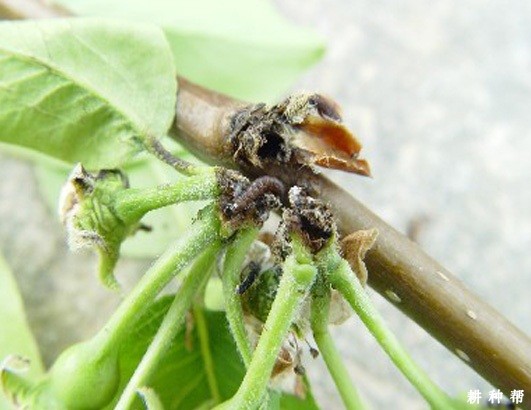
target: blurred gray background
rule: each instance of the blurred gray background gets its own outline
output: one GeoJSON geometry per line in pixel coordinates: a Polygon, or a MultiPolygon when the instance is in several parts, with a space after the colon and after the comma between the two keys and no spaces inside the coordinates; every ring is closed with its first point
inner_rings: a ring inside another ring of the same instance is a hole
{"type": "MultiPolygon", "coordinates": [[[[531,332],[531,307],[529,286],[531,279],[531,128],[531,1],[432,1],[408,0],[404,1],[276,0],[278,5],[291,19],[313,27],[325,37],[329,48],[323,62],[295,87],[321,91],[335,98],[343,106],[345,120],[363,141],[365,155],[371,163],[375,179],[369,180],[334,173],[334,177],[393,226],[405,233],[411,224],[420,221],[418,240],[426,251],[461,278],[474,291],[492,304],[527,333],[531,332]]],[[[426,407],[384,356],[357,321],[352,320],[336,333],[356,384],[374,407],[410,409],[426,407]]],[[[491,387],[378,295],[374,293],[374,300],[408,350],[439,384],[454,395],[478,387],[486,398],[491,387]]],[[[333,388],[327,383],[318,395],[331,403],[329,408],[340,408],[333,388]]]]}
{"type": "MultiPolygon", "coordinates": [[[[274,0],[283,13],[296,22],[313,28],[325,38],[329,49],[323,61],[297,84],[293,89],[322,91],[343,105],[345,120],[364,143],[364,154],[371,162],[375,179],[370,180],[333,173],[333,177],[392,225],[404,232],[419,220],[418,240],[426,250],[527,333],[531,333],[529,287],[531,279],[531,165],[527,158],[531,153],[531,1],[422,1],[274,0]]],[[[1,156],[0,213],[0,246],[17,275],[28,310],[28,316],[48,364],[64,347],[93,333],[119,300],[98,286],[93,275],[95,261],[91,255],[71,255],[65,248],[62,228],[41,200],[32,170],[26,163],[1,156]]],[[[359,322],[353,319],[333,330],[356,385],[373,408],[419,409],[428,407],[391,364],[359,322]]],[[[454,395],[478,388],[486,398],[491,387],[419,328],[373,292],[373,299],[403,344],[437,383],[454,395]]],[[[342,409],[339,398],[319,359],[306,364],[312,378],[317,379],[316,393],[324,409],[342,409]]],[[[131,271],[141,273],[150,263],[128,260],[120,262],[118,276],[122,282],[134,283],[131,271]]]]}

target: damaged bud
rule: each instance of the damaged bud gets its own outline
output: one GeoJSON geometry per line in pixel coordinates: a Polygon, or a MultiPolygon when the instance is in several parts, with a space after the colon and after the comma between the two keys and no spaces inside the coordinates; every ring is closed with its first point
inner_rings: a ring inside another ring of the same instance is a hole
{"type": "Polygon", "coordinates": [[[368,230],[359,230],[345,237],[341,241],[341,247],[343,256],[348,262],[351,268],[358,278],[363,286],[366,285],[368,277],[368,272],[364,262],[365,255],[373,246],[378,236],[378,229],[370,229],[368,230]]]}
{"type": "Polygon", "coordinates": [[[251,182],[240,174],[236,172],[225,169],[220,169],[218,176],[218,182],[221,188],[220,205],[223,217],[226,223],[235,228],[244,224],[249,223],[260,226],[268,219],[270,210],[279,209],[281,205],[280,199],[284,194],[284,184],[277,178],[266,176],[261,177],[251,182]]]}
{"type": "Polygon", "coordinates": [[[259,273],[248,288],[245,293],[242,294],[242,307],[245,314],[256,319],[261,323],[265,323],[266,320],[277,293],[278,287],[282,273],[282,268],[278,265],[274,265],[259,272],[259,273]]]}
{"type": "Polygon", "coordinates": [[[278,354],[271,375],[271,379],[286,377],[293,373],[298,376],[304,376],[306,371],[302,363],[302,352],[298,344],[297,336],[290,332],[284,341],[278,354]]]}
{"type": "MultiPolygon", "coordinates": [[[[310,168],[317,166],[341,170],[367,176],[371,175],[367,161],[359,158],[361,143],[343,124],[338,105],[329,99],[318,94],[302,94],[289,97],[283,101],[271,107],[261,104],[247,106],[240,110],[232,117],[229,136],[227,141],[233,154],[234,159],[240,166],[270,170],[268,166],[281,164],[295,167],[306,166],[310,168]]],[[[278,175],[284,180],[291,175],[278,175]]]]}
{"type": "Polygon", "coordinates": [[[75,251],[88,247],[95,247],[99,253],[99,277],[105,285],[112,288],[117,288],[117,283],[112,273],[118,258],[121,243],[128,235],[136,231],[140,226],[136,224],[127,224],[117,217],[113,209],[115,195],[129,187],[127,177],[119,170],[102,170],[95,174],[87,172],[79,163],[72,172],[67,182],[62,188],[59,205],[59,213],[61,221],[66,228],[68,244],[71,250],[75,251]]]}
{"type": "Polygon", "coordinates": [[[282,223],[277,234],[276,252],[283,260],[289,252],[290,248],[290,234],[295,233],[301,238],[304,243],[314,254],[320,251],[336,233],[336,228],[332,212],[329,207],[322,202],[308,195],[304,189],[295,185],[290,190],[288,195],[289,199],[290,207],[284,211],[282,223]]]}
{"type": "Polygon", "coordinates": [[[23,374],[28,372],[30,365],[29,359],[15,355],[10,355],[4,359],[0,365],[0,383],[5,397],[15,405],[21,407],[28,402],[31,391],[33,387],[33,383],[23,374]]]}

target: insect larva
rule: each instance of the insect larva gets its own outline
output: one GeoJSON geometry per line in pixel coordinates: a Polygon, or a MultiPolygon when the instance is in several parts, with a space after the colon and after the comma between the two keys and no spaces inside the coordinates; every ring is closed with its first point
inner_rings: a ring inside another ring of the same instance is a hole
{"type": "Polygon", "coordinates": [[[273,194],[277,196],[283,195],[284,191],[284,185],[279,179],[268,176],[264,176],[254,180],[246,191],[242,195],[238,197],[230,207],[229,212],[232,216],[247,210],[258,200],[266,194],[273,194]]]}
{"type": "Polygon", "coordinates": [[[239,285],[236,290],[239,295],[241,295],[246,292],[249,288],[254,283],[260,272],[261,266],[256,262],[252,261],[247,265],[246,270],[248,271],[247,275],[244,279],[239,285]]]}

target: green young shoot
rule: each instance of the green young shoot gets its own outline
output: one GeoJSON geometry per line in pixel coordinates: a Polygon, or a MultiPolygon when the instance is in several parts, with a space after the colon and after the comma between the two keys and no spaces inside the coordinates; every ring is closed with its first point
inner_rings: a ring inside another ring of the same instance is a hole
{"type": "MultiPolygon", "coordinates": [[[[207,212],[203,212],[202,218],[193,226],[186,236],[168,249],[155,263],[126,298],[111,317],[106,326],[92,339],[72,346],[60,355],[47,375],[24,395],[23,402],[33,408],[76,408],[97,409],[103,408],[114,396],[119,383],[118,352],[122,341],[126,338],[135,321],[153,301],[166,284],[204,249],[210,247],[210,253],[215,254],[219,249],[221,239],[219,234],[220,224],[216,207],[210,207],[207,212]]],[[[135,387],[143,387],[139,384],[135,387]]]]}
{"type": "Polygon", "coordinates": [[[236,289],[240,281],[240,272],[247,253],[258,232],[258,228],[249,228],[240,231],[234,240],[229,246],[226,252],[223,268],[222,278],[223,284],[223,292],[227,319],[239,352],[246,367],[248,367],[251,360],[251,349],[244,323],[240,295],[237,294],[236,289]]]}
{"type": "Polygon", "coordinates": [[[175,183],[146,189],[133,189],[128,187],[127,177],[120,170],[103,170],[95,174],[87,172],[79,163],[71,174],[61,193],[60,208],[61,218],[67,229],[69,246],[74,250],[92,245],[99,251],[99,276],[106,286],[117,289],[118,285],[114,277],[114,268],[119,257],[122,242],[141,227],[140,219],[149,211],[183,201],[211,199],[217,196],[219,192],[215,168],[206,168],[200,176],[185,178],[175,183]]]}
{"type": "Polygon", "coordinates": [[[113,272],[119,256],[119,250],[122,242],[138,228],[138,220],[131,223],[126,223],[118,217],[114,211],[114,198],[121,192],[127,189],[127,177],[118,170],[103,170],[97,173],[91,173],[86,171],[81,164],[77,164],[62,189],[59,204],[59,212],[62,223],[66,228],[69,247],[74,251],[85,247],[95,247],[99,253],[99,277],[104,284],[111,288],[118,288],[113,272]]]}
{"type": "Polygon", "coordinates": [[[221,245],[219,238],[209,245],[207,250],[199,257],[185,276],[172,304],[169,309],[161,325],[148,349],[126,387],[115,408],[117,410],[125,410],[130,408],[136,396],[137,390],[148,382],[150,376],[156,368],[161,357],[168,348],[177,334],[184,324],[185,314],[189,310],[198,291],[210,273],[211,269],[221,245]]]}
{"type": "Polygon", "coordinates": [[[374,307],[370,299],[356,276],[352,271],[347,261],[343,260],[335,247],[330,246],[318,255],[320,264],[329,272],[329,279],[331,283],[345,298],[393,362],[433,408],[443,410],[455,408],[453,400],[442,391],[438,386],[433,383],[425,372],[421,370],[406,352],[393,334],[387,327],[384,321],[374,307]]]}
{"type": "Polygon", "coordinates": [[[279,351],[301,304],[308,292],[317,274],[317,269],[311,264],[311,254],[295,239],[293,243],[293,252],[286,260],[283,266],[283,273],[275,300],[271,308],[258,343],[254,352],[245,376],[236,394],[229,400],[216,407],[217,410],[226,409],[236,409],[249,410],[257,408],[262,401],[279,351]]]}
{"type": "Polygon", "coordinates": [[[327,283],[323,284],[319,283],[319,289],[313,292],[313,296],[311,310],[311,323],[314,339],[340,394],[344,404],[348,410],[359,410],[365,407],[356,389],[353,385],[347,370],[328,330],[328,322],[330,306],[330,290],[327,283]]]}
{"type": "Polygon", "coordinates": [[[120,192],[116,196],[114,204],[115,213],[120,219],[126,223],[136,223],[148,212],[159,208],[179,203],[185,201],[192,201],[212,199],[216,197],[219,193],[219,189],[216,176],[215,168],[209,168],[200,175],[188,177],[182,179],[172,184],[168,184],[146,189],[135,189],[131,188],[120,192]]]}
{"type": "Polygon", "coordinates": [[[170,246],[166,252],[159,258],[143,277],[115,312],[107,324],[96,337],[104,338],[108,346],[119,343],[122,337],[126,334],[136,318],[148,306],[175,275],[179,272],[205,248],[219,239],[220,222],[217,216],[216,208],[211,208],[191,227],[186,236],[170,246]]]}

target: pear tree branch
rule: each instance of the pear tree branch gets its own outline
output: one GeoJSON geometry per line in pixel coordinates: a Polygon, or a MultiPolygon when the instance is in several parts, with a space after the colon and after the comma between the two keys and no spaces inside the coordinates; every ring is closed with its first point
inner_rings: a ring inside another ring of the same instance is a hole
{"type": "Polygon", "coordinates": [[[343,236],[362,229],[377,229],[379,234],[375,244],[364,259],[369,272],[368,284],[432,335],[436,339],[488,381],[508,394],[514,389],[531,390],[531,339],[511,323],[495,309],[472,292],[455,276],[427,254],[416,244],[390,226],[342,188],[335,184],[322,174],[315,174],[308,168],[290,168],[289,164],[268,163],[265,168],[238,163],[233,156],[226,137],[231,134],[231,119],[244,104],[193,84],[181,78],[177,100],[176,120],[173,129],[173,137],[205,162],[236,168],[251,178],[268,174],[281,179],[288,186],[292,186],[295,174],[297,184],[312,186],[318,197],[331,205],[338,220],[338,228],[343,236]]]}
{"type": "MultiPolygon", "coordinates": [[[[243,164],[235,159],[229,136],[233,130],[235,115],[251,105],[193,84],[179,77],[179,89],[177,99],[176,120],[171,130],[172,136],[202,160],[208,163],[238,169],[253,179],[266,174],[276,176],[289,186],[295,183],[310,186],[321,199],[330,203],[335,211],[341,233],[346,235],[360,229],[376,228],[380,233],[373,248],[367,253],[365,261],[369,271],[369,285],[385,297],[482,376],[507,394],[515,388],[531,392],[531,340],[492,307],[469,290],[461,281],[428,255],[419,247],[386,223],[343,189],[322,175],[317,175],[308,168],[293,167],[288,164],[268,163],[268,167],[260,167],[255,164],[243,164]]],[[[15,19],[61,17],[69,15],[68,11],[50,5],[38,0],[0,0],[0,17],[15,19]]],[[[531,409],[531,401],[525,400],[524,406],[531,409]]]]}

